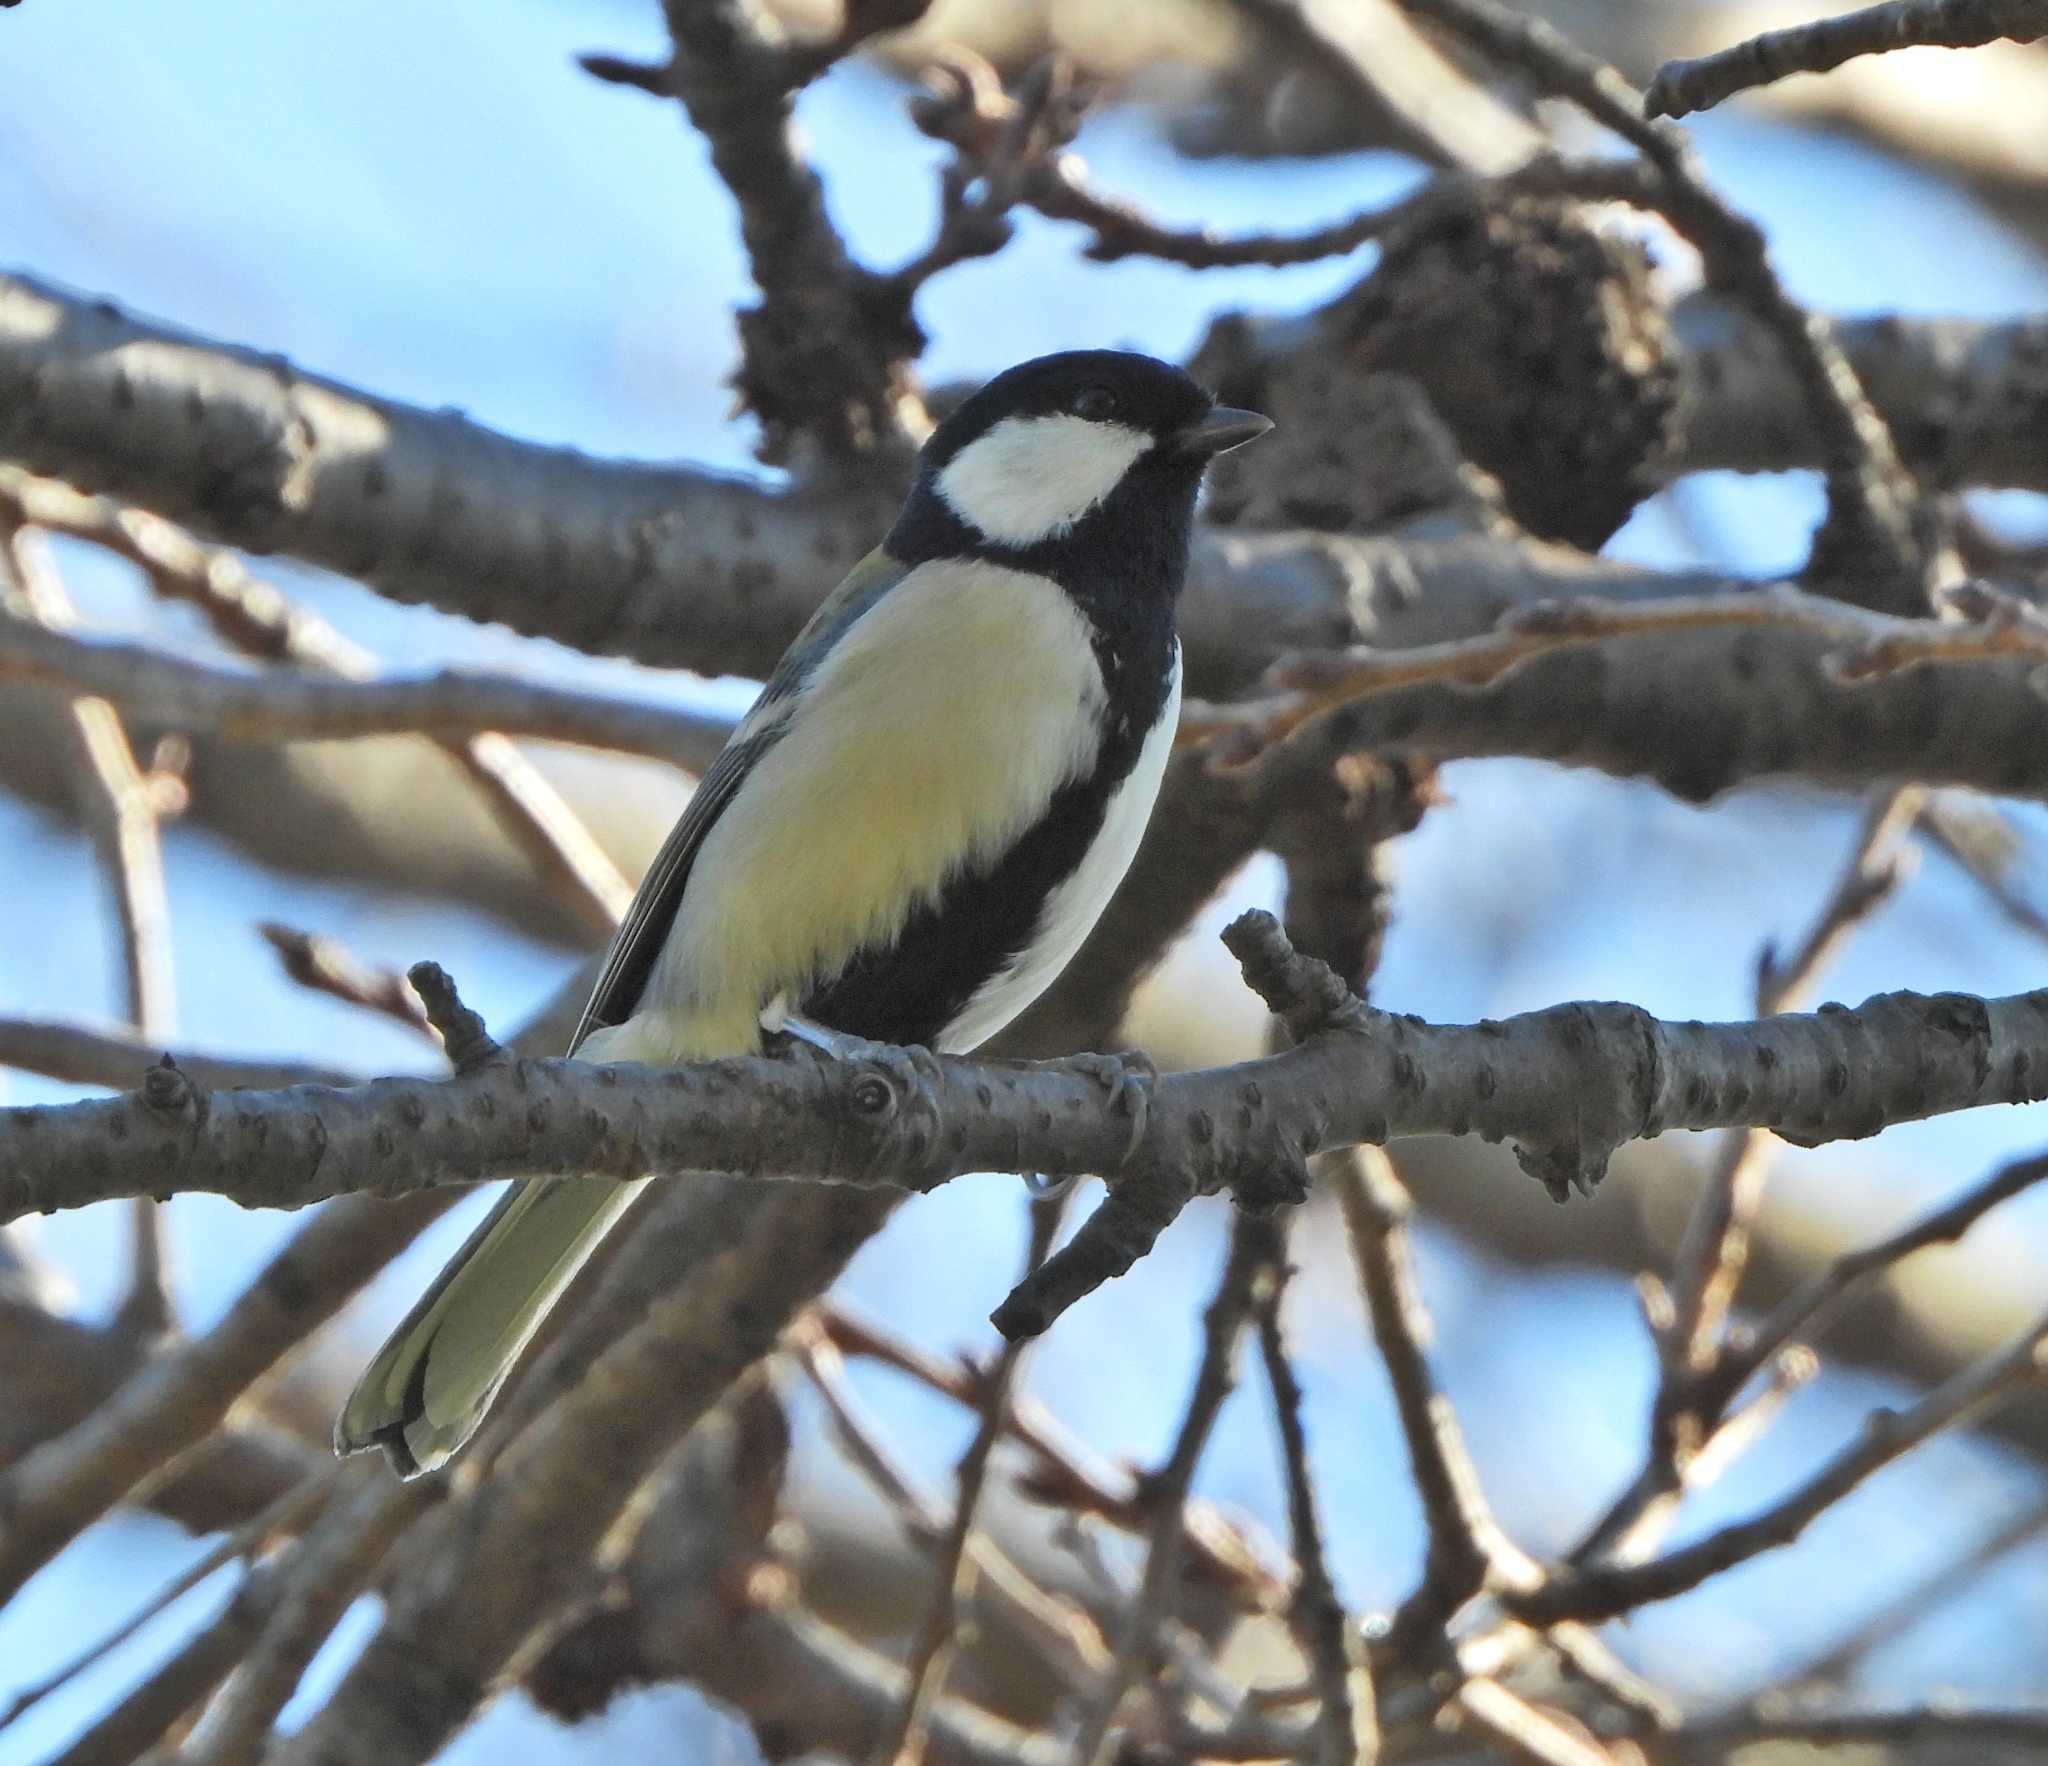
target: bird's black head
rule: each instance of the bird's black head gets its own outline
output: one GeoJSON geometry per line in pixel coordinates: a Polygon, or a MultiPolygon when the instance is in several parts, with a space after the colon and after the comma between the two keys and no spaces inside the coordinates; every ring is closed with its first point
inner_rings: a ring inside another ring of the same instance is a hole
{"type": "Polygon", "coordinates": [[[1208,393],[1178,368],[1142,355],[1111,351],[1075,351],[1038,358],[999,374],[960,405],[929,438],[920,457],[917,481],[887,548],[907,561],[976,554],[1043,570],[1075,585],[1076,571],[1104,584],[1115,574],[1133,591],[1132,566],[1148,578],[1169,571],[1168,593],[1178,591],[1197,489],[1209,460],[1271,427],[1263,416],[1217,407],[1208,393]]]}

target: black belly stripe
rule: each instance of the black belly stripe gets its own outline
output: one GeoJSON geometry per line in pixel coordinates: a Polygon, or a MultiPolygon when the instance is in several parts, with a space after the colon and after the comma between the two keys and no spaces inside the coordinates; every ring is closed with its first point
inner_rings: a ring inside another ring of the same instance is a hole
{"type": "Polygon", "coordinates": [[[914,911],[890,946],[864,948],[836,977],[807,995],[802,1014],[832,1029],[878,1041],[926,1044],[935,1043],[981,987],[1031,945],[1047,896],[1076,869],[1102,829],[1108,799],[1129,769],[1127,765],[1113,776],[1106,767],[1057,791],[1043,816],[989,869],[956,873],[937,900],[914,911]]]}

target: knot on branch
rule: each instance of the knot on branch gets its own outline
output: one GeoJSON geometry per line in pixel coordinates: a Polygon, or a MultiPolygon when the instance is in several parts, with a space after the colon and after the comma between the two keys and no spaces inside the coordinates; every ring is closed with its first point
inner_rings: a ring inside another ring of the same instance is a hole
{"type": "Polygon", "coordinates": [[[481,1016],[465,1006],[451,977],[436,963],[424,961],[410,966],[406,978],[421,1001],[430,1025],[440,1035],[446,1055],[456,1075],[465,1077],[510,1059],[509,1055],[489,1034],[481,1016]]]}
{"type": "Polygon", "coordinates": [[[1453,440],[1453,452],[1488,476],[1515,522],[1530,533],[1596,550],[1668,474],[1682,446],[1682,358],[1641,246],[1615,235],[1575,200],[1480,186],[1463,198],[1431,202],[1385,234],[1382,259],[1372,273],[1306,322],[1313,340],[1268,387],[1230,386],[1228,395],[1274,415],[1283,435],[1329,435],[1315,419],[1334,385],[1367,375],[1407,377],[1453,440]]]}
{"type": "Polygon", "coordinates": [[[939,1097],[943,1077],[937,1058],[926,1048],[864,1045],[852,1060],[832,1062],[827,1070],[841,1073],[841,1096],[845,1123],[858,1135],[862,1150],[861,1167],[868,1176],[888,1175],[906,1187],[924,1190],[937,1181],[943,1142],[944,1117],[939,1097]]]}
{"type": "Polygon", "coordinates": [[[1589,1197],[1605,1175],[1612,1155],[1624,1143],[1655,1128],[1655,1108],[1665,1080],[1658,1024],[1646,1013],[1631,1007],[1592,1008],[1576,1002],[1534,1016],[1553,1043],[1572,1092],[1557,1128],[1543,1135],[1515,1137],[1512,1148],[1522,1169],[1543,1184],[1553,1201],[1562,1204],[1575,1192],[1589,1197]],[[1630,1044],[1625,1054],[1610,1045],[1623,1038],[1630,1044]]]}
{"type": "Polygon", "coordinates": [[[210,1092],[180,1068],[169,1053],[165,1053],[157,1064],[145,1072],[141,1090],[142,1102],[153,1113],[170,1122],[196,1128],[204,1125],[211,1113],[210,1092]]]}
{"type": "Polygon", "coordinates": [[[1299,1042],[1326,1029],[1341,1028],[1363,1032],[1366,1026],[1365,1008],[1345,982],[1326,963],[1294,950],[1276,917],[1262,910],[1250,910],[1231,923],[1222,934],[1224,944],[1239,962],[1245,981],[1283,1022],[1293,1040],[1299,1042]]]}

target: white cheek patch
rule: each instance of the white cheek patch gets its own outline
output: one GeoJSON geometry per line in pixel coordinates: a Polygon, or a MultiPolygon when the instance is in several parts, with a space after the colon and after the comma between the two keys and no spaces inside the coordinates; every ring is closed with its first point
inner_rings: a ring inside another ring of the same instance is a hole
{"type": "Polygon", "coordinates": [[[1007,418],[956,454],[936,478],[936,489],[961,520],[985,537],[1002,544],[1024,546],[1062,535],[1112,492],[1135,461],[1154,444],[1150,435],[1120,424],[1091,421],[1070,414],[1007,418]]]}

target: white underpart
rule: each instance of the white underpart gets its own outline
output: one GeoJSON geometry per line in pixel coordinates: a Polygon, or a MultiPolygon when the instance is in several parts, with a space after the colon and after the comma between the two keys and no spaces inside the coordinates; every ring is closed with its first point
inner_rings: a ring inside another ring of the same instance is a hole
{"type": "Polygon", "coordinates": [[[1007,418],[959,451],[937,476],[936,489],[961,520],[987,538],[1002,544],[1025,546],[1065,533],[1114,490],[1132,464],[1154,444],[1149,434],[1120,424],[1060,414],[1007,418]]]}
{"type": "Polygon", "coordinates": [[[1136,763],[1109,799],[1098,835],[1073,873],[1052,891],[1043,905],[1031,944],[1008,966],[984,983],[937,1041],[944,1051],[970,1051],[991,1037],[1029,1006],[1065,969],[1091,931],[1131,865],[1152,812],[1173,745],[1181,698],[1181,663],[1177,644],[1161,716],[1144,740],[1136,763]]]}

